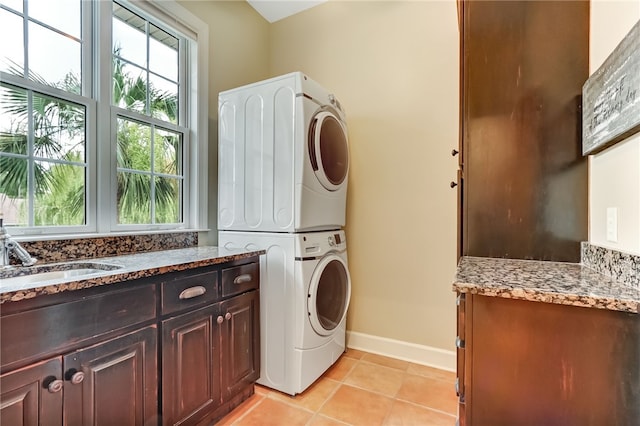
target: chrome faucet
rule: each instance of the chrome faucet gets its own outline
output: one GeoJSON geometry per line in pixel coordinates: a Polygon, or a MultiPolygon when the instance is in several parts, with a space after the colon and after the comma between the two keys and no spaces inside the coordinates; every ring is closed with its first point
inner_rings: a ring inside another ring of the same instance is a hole
{"type": "Polygon", "coordinates": [[[11,267],[9,259],[11,253],[13,253],[21,262],[23,266],[33,266],[37,261],[37,259],[33,257],[16,241],[8,234],[3,224],[3,218],[0,216],[0,269],[5,269],[11,267]]]}

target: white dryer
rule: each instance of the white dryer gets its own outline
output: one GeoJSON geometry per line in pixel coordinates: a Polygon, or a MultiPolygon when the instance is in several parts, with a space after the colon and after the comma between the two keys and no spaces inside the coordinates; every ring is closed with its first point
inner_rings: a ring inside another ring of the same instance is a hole
{"type": "Polygon", "coordinates": [[[266,250],[266,254],[261,256],[260,318],[261,322],[261,374],[258,383],[292,395],[302,392],[335,363],[345,349],[346,325],[346,316],[351,294],[351,281],[348,269],[345,234],[342,230],[294,234],[224,231],[219,232],[219,246],[232,249],[245,248],[266,250]]]}
{"type": "Polygon", "coordinates": [[[288,74],[219,93],[219,123],[218,230],[230,230],[271,232],[297,232],[338,229],[345,225],[346,196],[349,164],[348,140],[345,113],[336,97],[301,72],[288,74]]]}

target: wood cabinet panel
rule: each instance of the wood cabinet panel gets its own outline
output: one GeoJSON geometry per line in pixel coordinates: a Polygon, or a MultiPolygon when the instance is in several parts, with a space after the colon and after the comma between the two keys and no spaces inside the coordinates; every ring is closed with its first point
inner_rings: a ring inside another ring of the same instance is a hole
{"type": "Polygon", "coordinates": [[[466,311],[465,383],[465,401],[462,414],[468,425],[516,424],[521,425],[635,425],[640,415],[640,365],[640,322],[635,314],[604,310],[474,295],[468,295],[466,311]]]}
{"type": "Polygon", "coordinates": [[[204,308],[163,321],[162,326],[163,357],[162,374],[162,389],[163,425],[173,425],[197,421],[222,401],[219,382],[220,361],[220,326],[217,322],[217,305],[204,308]]]}
{"type": "Polygon", "coordinates": [[[65,425],[107,425],[132,426],[146,424],[157,421],[157,355],[157,329],[154,325],[64,356],[64,376],[65,384],[64,409],[65,425]]]}
{"type": "Polygon", "coordinates": [[[460,164],[464,177],[461,230],[463,255],[579,262],[580,258],[580,242],[587,240],[588,214],[588,182],[586,158],[581,156],[581,88],[588,76],[589,1],[465,1],[460,2],[462,12],[461,55],[461,150],[460,164]]]}
{"type": "Polygon", "coordinates": [[[52,386],[52,391],[47,390],[54,380],[61,381],[62,363],[60,357],[32,365],[0,376],[0,425],[25,426],[56,426],[62,424],[62,401],[63,395],[61,382],[58,390],[52,386]]]}
{"type": "Polygon", "coordinates": [[[227,343],[222,348],[223,399],[226,399],[259,378],[260,370],[260,364],[259,350],[260,346],[259,325],[259,292],[253,291],[236,297],[221,304],[221,312],[225,317],[222,332],[222,340],[227,343]]]}
{"type": "Polygon", "coordinates": [[[191,273],[185,276],[184,273],[176,274],[172,274],[172,278],[161,283],[161,312],[164,315],[174,312],[183,311],[215,302],[220,298],[218,284],[219,270],[210,268],[203,273],[191,273]]]}
{"type": "Polygon", "coordinates": [[[223,269],[222,274],[222,296],[226,297],[252,290],[259,288],[259,263],[251,263],[231,268],[223,269]]]}
{"type": "Polygon", "coordinates": [[[0,356],[3,372],[18,365],[23,365],[32,360],[40,359],[54,353],[60,353],[76,346],[82,342],[116,330],[126,328],[136,324],[153,320],[156,316],[155,285],[147,284],[87,297],[83,297],[67,302],[3,316],[0,322],[0,333],[2,340],[0,347],[0,356]]]}

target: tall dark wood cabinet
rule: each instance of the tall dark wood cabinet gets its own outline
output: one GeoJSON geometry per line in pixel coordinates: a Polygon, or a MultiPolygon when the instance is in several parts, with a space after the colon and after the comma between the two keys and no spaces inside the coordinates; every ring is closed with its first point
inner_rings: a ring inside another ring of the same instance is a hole
{"type": "Polygon", "coordinates": [[[458,188],[460,192],[459,255],[579,262],[581,241],[587,240],[587,163],[581,152],[581,88],[588,77],[589,1],[487,1],[459,0],[461,93],[459,158],[461,173],[458,188]]]}

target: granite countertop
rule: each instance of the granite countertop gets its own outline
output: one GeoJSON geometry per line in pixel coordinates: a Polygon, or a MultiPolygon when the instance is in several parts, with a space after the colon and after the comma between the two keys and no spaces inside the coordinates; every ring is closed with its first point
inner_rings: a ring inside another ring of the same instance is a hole
{"type": "MultiPolygon", "coordinates": [[[[110,257],[97,258],[73,261],[74,264],[81,263],[86,264],[89,269],[96,263],[112,265],[118,269],[100,271],[95,274],[43,281],[32,283],[14,285],[4,282],[0,277],[0,304],[7,302],[28,299],[41,295],[52,294],[110,284],[205,266],[218,264],[264,254],[264,250],[231,250],[220,247],[204,246],[170,250],[148,252],[110,257]]],[[[43,271],[55,270],[56,264],[33,265],[43,271]]],[[[29,267],[16,268],[27,272],[29,267]]]]}
{"type": "Polygon", "coordinates": [[[608,277],[580,264],[542,261],[471,257],[463,257],[459,263],[453,287],[455,291],[489,296],[604,309],[635,313],[639,313],[640,289],[608,277]]]}

